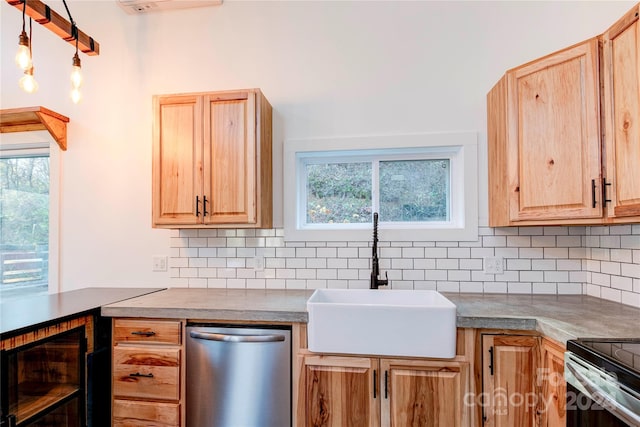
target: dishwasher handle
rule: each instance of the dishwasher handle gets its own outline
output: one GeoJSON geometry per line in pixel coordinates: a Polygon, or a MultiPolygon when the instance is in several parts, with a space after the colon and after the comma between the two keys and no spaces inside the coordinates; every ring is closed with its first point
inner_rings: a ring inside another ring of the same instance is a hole
{"type": "Polygon", "coordinates": [[[280,341],[285,341],[285,336],[278,334],[256,335],[239,335],[216,333],[190,331],[190,335],[192,338],[205,340],[226,342],[247,343],[282,342],[280,341]]]}

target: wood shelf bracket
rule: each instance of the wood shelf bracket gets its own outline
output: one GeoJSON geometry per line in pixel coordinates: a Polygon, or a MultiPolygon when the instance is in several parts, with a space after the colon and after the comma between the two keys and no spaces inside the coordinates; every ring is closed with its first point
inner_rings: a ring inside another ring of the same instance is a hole
{"type": "Polygon", "coordinates": [[[0,110],[0,133],[22,132],[43,130],[47,130],[58,144],[61,150],[66,151],[67,147],[67,125],[69,118],[46,108],[40,106],[34,107],[7,109],[0,110]]]}

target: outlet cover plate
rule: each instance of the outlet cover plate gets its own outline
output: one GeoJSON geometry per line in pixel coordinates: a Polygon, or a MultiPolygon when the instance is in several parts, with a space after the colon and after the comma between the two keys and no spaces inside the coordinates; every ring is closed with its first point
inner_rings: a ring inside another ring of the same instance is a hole
{"type": "Polygon", "coordinates": [[[484,270],[484,274],[504,274],[504,261],[503,257],[485,257],[483,262],[484,270]]]}

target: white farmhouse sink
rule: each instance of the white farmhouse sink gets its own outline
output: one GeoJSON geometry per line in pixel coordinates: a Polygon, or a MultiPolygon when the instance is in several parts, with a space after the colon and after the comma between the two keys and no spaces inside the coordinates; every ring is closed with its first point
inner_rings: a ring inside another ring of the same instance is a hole
{"type": "Polygon", "coordinates": [[[367,290],[317,289],[306,303],[309,316],[308,327],[308,346],[310,351],[315,352],[443,358],[451,358],[455,356],[456,339],[456,308],[454,304],[438,292],[425,290],[367,290]]]}

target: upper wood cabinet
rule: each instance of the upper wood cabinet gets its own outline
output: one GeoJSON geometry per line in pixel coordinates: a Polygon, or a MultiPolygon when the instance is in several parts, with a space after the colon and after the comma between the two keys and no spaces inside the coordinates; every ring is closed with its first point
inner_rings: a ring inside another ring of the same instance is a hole
{"type": "Polygon", "coordinates": [[[270,228],[272,224],[272,107],[258,88],[236,91],[154,96],[153,161],[153,226],[160,228],[270,228]]]}
{"type": "Polygon", "coordinates": [[[488,113],[490,226],[510,225],[514,222],[565,219],[601,218],[602,214],[600,200],[594,200],[601,181],[598,61],[598,42],[596,38],[508,71],[488,95],[488,113]]]}
{"type": "Polygon", "coordinates": [[[640,222],[640,94],[638,5],[604,34],[508,71],[487,95],[488,126],[489,226],[579,224],[602,224],[621,222],[640,222]]]}
{"type": "Polygon", "coordinates": [[[603,69],[604,119],[605,129],[606,177],[611,186],[606,189],[607,198],[611,200],[607,205],[607,216],[616,220],[627,217],[634,217],[640,221],[640,26],[639,19],[640,7],[639,3],[605,33],[602,38],[604,64],[603,69]]]}

